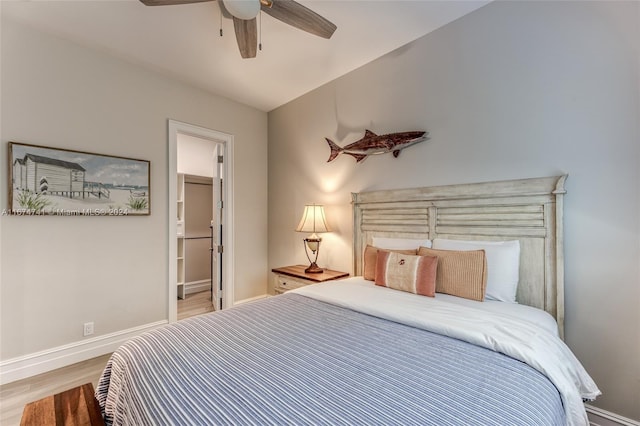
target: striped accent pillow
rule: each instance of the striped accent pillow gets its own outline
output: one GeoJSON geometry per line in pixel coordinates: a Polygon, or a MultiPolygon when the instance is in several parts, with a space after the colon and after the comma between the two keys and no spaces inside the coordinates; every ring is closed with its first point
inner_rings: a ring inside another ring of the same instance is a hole
{"type": "MultiPolygon", "coordinates": [[[[364,259],[363,276],[365,280],[375,281],[375,277],[377,257],[378,250],[382,250],[382,249],[369,245],[367,245],[364,252],[364,259]]],[[[388,251],[406,254],[417,255],[417,249],[396,250],[388,250],[388,251]]]]}
{"type": "Polygon", "coordinates": [[[375,278],[375,284],[381,286],[431,297],[435,297],[436,283],[436,273],[438,265],[438,261],[437,257],[429,256],[419,256],[380,250],[377,253],[377,258],[375,278]]]}
{"type": "Polygon", "coordinates": [[[485,251],[483,250],[462,251],[452,250],[440,250],[420,247],[418,251],[418,255],[425,256],[438,256],[438,264],[436,282],[436,292],[448,294],[468,299],[479,301],[483,301],[485,295],[487,279],[487,267],[485,251]]]}

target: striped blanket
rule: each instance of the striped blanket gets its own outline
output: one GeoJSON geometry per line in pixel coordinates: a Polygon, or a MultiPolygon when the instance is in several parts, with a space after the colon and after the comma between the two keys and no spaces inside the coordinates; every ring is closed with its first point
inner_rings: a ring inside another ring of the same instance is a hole
{"type": "Polygon", "coordinates": [[[455,339],[354,311],[296,294],[288,293],[231,309],[182,321],[147,333],[126,343],[113,354],[100,380],[96,395],[107,424],[124,425],[521,425],[564,425],[565,419],[561,399],[556,388],[545,376],[522,362],[496,352],[455,339]]]}

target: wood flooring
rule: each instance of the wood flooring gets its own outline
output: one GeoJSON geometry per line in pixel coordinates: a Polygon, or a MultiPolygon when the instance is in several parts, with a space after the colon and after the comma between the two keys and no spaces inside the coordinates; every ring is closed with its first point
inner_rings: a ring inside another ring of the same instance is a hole
{"type": "Polygon", "coordinates": [[[204,291],[196,293],[187,294],[183,300],[178,299],[178,305],[177,314],[178,320],[181,320],[190,317],[214,311],[211,299],[211,291],[204,291]]]}
{"type": "MultiPolygon", "coordinates": [[[[19,426],[24,406],[28,403],[87,383],[92,383],[95,388],[100,376],[111,354],[108,354],[85,361],[25,379],[0,386],[0,426],[19,426]]],[[[187,295],[184,300],[178,300],[178,320],[213,311],[210,292],[206,291],[187,295]]]]}

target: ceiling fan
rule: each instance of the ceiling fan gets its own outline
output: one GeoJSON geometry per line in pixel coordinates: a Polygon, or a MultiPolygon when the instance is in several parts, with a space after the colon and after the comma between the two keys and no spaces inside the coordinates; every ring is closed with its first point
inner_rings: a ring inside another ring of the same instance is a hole
{"type": "MultiPolygon", "coordinates": [[[[257,28],[256,17],[261,10],[279,20],[294,27],[326,39],[330,39],[337,27],[333,23],[294,0],[220,0],[220,6],[224,16],[233,19],[237,42],[242,58],[252,58],[256,56],[257,44],[257,28]]],[[[213,0],[139,0],[147,6],[158,6],[186,4],[204,2],[213,0]]]]}

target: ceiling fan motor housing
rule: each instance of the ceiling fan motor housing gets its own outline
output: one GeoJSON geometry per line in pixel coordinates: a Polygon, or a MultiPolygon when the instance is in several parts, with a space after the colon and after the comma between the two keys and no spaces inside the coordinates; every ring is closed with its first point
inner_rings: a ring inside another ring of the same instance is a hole
{"type": "Polygon", "coordinates": [[[222,0],[226,9],[230,14],[239,19],[247,20],[254,19],[258,14],[260,10],[261,6],[260,0],[222,0]]]}

